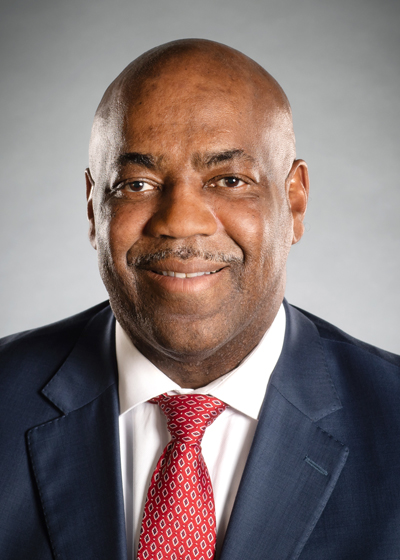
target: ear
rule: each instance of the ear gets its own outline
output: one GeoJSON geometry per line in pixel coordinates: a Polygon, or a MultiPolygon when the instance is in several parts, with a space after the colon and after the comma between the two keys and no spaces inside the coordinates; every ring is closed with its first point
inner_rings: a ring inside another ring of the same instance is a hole
{"type": "Polygon", "coordinates": [[[86,188],[87,210],[87,215],[89,222],[89,231],[88,233],[90,242],[94,249],[97,249],[96,240],[95,224],[93,206],[93,193],[95,186],[95,184],[90,172],[89,168],[85,169],[86,188]]]}
{"type": "Polygon", "coordinates": [[[304,232],[304,226],[303,222],[307,205],[309,190],[309,181],[308,168],[306,162],[300,159],[294,161],[286,182],[288,199],[293,219],[293,233],[292,244],[297,243],[301,238],[304,232]]]}

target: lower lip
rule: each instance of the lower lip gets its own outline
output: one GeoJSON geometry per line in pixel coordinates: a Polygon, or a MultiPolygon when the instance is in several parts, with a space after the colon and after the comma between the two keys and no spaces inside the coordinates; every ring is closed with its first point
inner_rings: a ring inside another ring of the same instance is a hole
{"type": "Polygon", "coordinates": [[[202,291],[214,286],[215,284],[219,282],[227,269],[227,266],[217,272],[210,274],[189,278],[181,278],[161,275],[149,270],[142,270],[149,278],[157,283],[161,287],[169,292],[182,293],[194,293],[202,291]]]}

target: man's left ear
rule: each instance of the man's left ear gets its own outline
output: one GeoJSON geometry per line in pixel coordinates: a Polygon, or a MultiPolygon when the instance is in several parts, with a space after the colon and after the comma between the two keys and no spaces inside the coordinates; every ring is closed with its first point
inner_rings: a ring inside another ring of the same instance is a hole
{"type": "Polygon", "coordinates": [[[90,242],[94,249],[97,249],[96,238],[95,225],[93,205],[93,193],[95,185],[94,181],[91,175],[89,167],[85,171],[86,188],[87,210],[87,215],[89,223],[89,230],[88,234],[90,242]]]}
{"type": "Polygon", "coordinates": [[[296,159],[293,163],[287,179],[286,186],[288,199],[293,219],[293,233],[292,244],[297,243],[301,238],[304,232],[304,226],[303,222],[307,206],[309,190],[309,181],[308,168],[306,162],[300,159],[296,159]]]}

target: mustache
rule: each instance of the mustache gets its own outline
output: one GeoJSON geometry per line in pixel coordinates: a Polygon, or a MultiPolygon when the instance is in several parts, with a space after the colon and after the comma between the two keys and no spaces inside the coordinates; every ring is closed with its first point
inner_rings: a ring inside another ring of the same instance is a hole
{"type": "Polygon", "coordinates": [[[215,252],[207,251],[190,247],[182,247],[173,249],[168,248],[151,253],[143,254],[138,256],[128,263],[132,266],[149,266],[169,258],[179,259],[184,261],[196,258],[211,262],[231,264],[240,264],[244,262],[244,258],[231,253],[215,252]]]}

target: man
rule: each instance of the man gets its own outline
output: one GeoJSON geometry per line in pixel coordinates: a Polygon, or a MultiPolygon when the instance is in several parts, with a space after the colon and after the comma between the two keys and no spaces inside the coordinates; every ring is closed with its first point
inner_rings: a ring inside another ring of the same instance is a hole
{"type": "Polygon", "coordinates": [[[72,559],[195,558],[295,560],[380,560],[400,558],[400,463],[399,358],[351,338],[334,327],[283,302],[286,261],[290,247],[301,238],[308,193],[306,162],[296,159],[290,107],[283,90],[267,72],[239,52],[208,40],[181,40],[153,49],[129,65],[107,90],[96,113],[90,145],[90,167],[86,172],[90,241],[97,251],[101,275],[110,296],[110,305],[103,304],[57,324],[4,339],[1,349],[2,431],[0,541],[1,559],[72,559]],[[199,407],[207,418],[198,441],[190,444],[199,407]],[[174,417],[185,438],[174,433],[174,417]]]}

